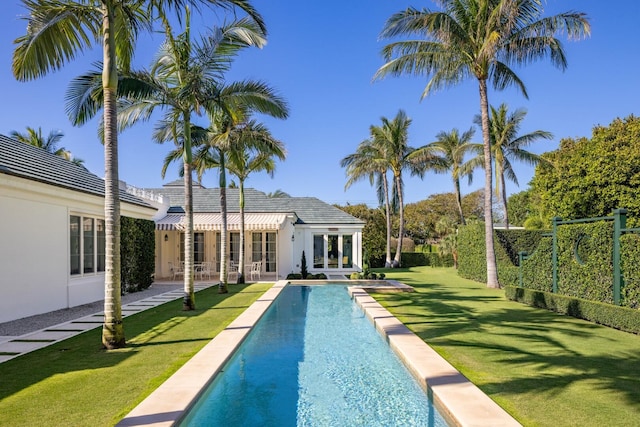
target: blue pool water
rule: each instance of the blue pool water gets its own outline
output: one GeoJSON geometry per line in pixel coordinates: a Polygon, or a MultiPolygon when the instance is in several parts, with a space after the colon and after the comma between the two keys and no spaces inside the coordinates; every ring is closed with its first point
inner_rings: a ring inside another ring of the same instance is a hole
{"type": "Polygon", "coordinates": [[[431,426],[438,427],[447,425],[423,391],[362,311],[350,298],[344,285],[325,285],[321,286],[286,286],[236,353],[183,421],[181,426],[341,426],[431,426]]]}

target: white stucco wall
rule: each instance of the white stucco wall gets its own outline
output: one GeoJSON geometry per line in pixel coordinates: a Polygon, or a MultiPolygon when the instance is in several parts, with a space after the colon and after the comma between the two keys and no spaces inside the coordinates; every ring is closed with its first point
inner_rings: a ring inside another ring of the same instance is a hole
{"type": "MultiPolygon", "coordinates": [[[[69,275],[69,215],[78,215],[104,219],[104,201],[102,197],[81,193],[0,173],[0,323],[104,299],[104,272],[73,276],[69,275]]],[[[120,205],[122,215],[150,219],[156,210],[124,204],[120,205]]]]}

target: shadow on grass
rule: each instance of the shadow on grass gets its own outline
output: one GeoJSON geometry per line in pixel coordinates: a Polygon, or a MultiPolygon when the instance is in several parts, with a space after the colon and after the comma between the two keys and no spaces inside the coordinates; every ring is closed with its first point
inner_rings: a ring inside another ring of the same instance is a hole
{"type": "MultiPolygon", "coordinates": [[[[240,311],[247,307],[227,300],[235,296],[251,285],[233,285],[227,294],[217,294],[215,287],[196,292],[196,310],[183,312],[181,299],[171,301],[124,318],[125,335],[128,341],[125,348],[109,351],[102,348],[100,327],[83,333],[47,347],[21,356],[0,364],[0,376],[1,380],[0,401],[34,385],[39,384],[53,377],[80,371],[96,371],[114,368],[148,347],[169,346],[182,343],[199,343],[201,348],[220,330],[234,319],[240,311]],[[220,319],[218,324],[203,326],[203,322],[188,322],[207,313],[211,316],[215,309],[215,319],[220,319]]],[[[176,354],[168,350],[167,358],[175,358],[176,354]]],[[[246,293],[259,294],[263,292],[251,290],[246,293]]]]}
{"type": "Polygon", "coordinates": [[[581,381],[581,388],[592,387],[594,392],[613,393],[635,408],[640,410],[640,355],[637,351],[639,337],[581,320],[505,300],[503,292],[486,288],[482,285],[456,278],[456,284],[444,284],[429,280],[428,270],[423,270],[420,277],[409,272],[393,271],[393,278],[415,287],[416,292],[400,294],[376,294],[376,298],[422,339],[439,351],[452,355],[461,351],[484,366],[469,368],[480,371],[489,369],[498,370],[497,375],[489,375],[490,379],[478,385],[489,394],[524,394],[535,392],[554,395],[581,381]]]}

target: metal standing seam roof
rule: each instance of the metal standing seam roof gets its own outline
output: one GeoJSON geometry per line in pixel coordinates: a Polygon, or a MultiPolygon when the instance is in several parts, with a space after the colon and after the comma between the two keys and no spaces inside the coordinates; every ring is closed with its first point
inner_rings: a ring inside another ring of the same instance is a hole
{"type": "MultiPolygon", "coordinates": [[[[50,153],[43,149],[0,135],[0,173],[23,178],[71,190],[103,197],[105,193],[105,183],[103,179],[90,172],[83,166],[77,165],[57,155],[50,153]]],[[[155,209],[155,208],[144,200],[126,192],[120,189],[120,201],[155,209]]]]}

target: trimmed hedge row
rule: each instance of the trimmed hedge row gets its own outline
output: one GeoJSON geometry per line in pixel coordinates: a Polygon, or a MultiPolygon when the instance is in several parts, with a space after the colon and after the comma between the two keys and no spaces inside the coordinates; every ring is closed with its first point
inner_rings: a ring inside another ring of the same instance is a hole
{"type": "MultiPolygon", "coordinates": [[[[532,254],[543,238],[544,232],[539,230],[518,230],[494,230],[494,246],[498,268],[498,277],[501,284],[517,286],[519,282],[519,272],[518,267],[519,263],[518,254],[521,250],[532,254]]],[[[486,255],[485,250],[484,223],[479,222],[467,225],[459,229],[458,238],[458,274],[462,277],[481,282],[486,282],[486,255]]]]}
{"type": "Polygon", "coordinates": [[[631,333],[640,334],[640,311],[626,307],[622,307],[600,302],[586,300],[579,298],[512,286],[505,286],[505,294],[507,299],[550,310],[561,314],[568,315],[631,333]]]}
{"type": "Polygon", "coordinates": [[[121,289],[123,293],[128,293],[140,291],[148,288],[153,283],[153,276],[155,269],[155,223],[150,220],[138,219],[126,217],[121,217],[121,250],[121,289]]]}
{"type": "Polygon", "coordinates": [[[412,252],[403,252],[401,256],[401,264],[403,268],[406,268],[418,266],[447,267],[452,267],[454,264],[452,255],[441,256],[440,254],[436,253],[412,252]]]}

